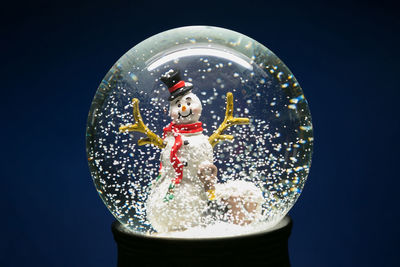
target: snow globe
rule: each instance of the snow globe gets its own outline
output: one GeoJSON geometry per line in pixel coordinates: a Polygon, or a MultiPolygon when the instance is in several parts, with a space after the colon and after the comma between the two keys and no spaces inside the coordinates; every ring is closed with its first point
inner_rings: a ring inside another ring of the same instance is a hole
{"type": "MultiPolygon", "coordinates": [[[[216,242],[232,243],[240,237],[268,236],[290,226],[290,220],[285,216],[298,198],[302,190],[310,168],[313,140],[311,117],[306,99],[298,82],[281,60],[263,45],[245,35],[223,28],[204,26],[193,26],[174,29],[155,35],[136,45],[118,60],[102,81],[93,100],[87,123],[87,152],[89,165],[95,186],[102,200],[118,221],[113,227],[115,238],[120,249],[122,243],[139,242],[146,252],[161,242],[163,247],[180,246],[179,259],[182,251],[188,248],[210,258],[209,249],[200,253],[204,247],[215,246],[216,242]],[[208,240],[207,246],[197,240],[208,240]]],[[[176,249],[166,249],[169,260],[176,249]]],[[[238,246],[243,248],[243,238],[239,239],[238,246]]],[[[124,256],[119,255],[119,262],[124,262],[124,256]]],[[[235,244],[230,251],[233,258],[234,251],[235,244]]],[[[218,244],[216,251],[222,251],[218,244]]],[[[253,240],[250,244],[259,243],[253,240]]]]}

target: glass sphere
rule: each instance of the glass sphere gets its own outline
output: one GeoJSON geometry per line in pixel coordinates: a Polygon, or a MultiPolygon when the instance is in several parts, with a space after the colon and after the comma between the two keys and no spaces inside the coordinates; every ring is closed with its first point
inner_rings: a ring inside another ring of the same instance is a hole
{"type": "Polygon", "coordinates": [[[87,125],[87,156],[94,183],[99,195],[113,215],[128,228],[136,233],[159,236],[194,237],[229,236],[268,230],[278,223],[296,202],[302,190],[310,168],[313,140],[311,117],[307,102],[300,86],[291,72],[276,55],[256,41],[242,34],[222,28],[203,26],[193,26],[174,29],[152,36],[135,46],[119,59],[103,79],[92,102],[87,125]]]}

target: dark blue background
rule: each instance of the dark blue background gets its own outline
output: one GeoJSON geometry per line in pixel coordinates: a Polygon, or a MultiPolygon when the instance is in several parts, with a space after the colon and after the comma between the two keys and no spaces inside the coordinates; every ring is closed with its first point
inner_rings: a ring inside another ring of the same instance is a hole
{"type": "Polygon", "coordinates": [[[399,103],[399,15],[395,5],[388,1],[330,2],[313,3],[309,2],[268,1],[212,2],[189,0],[185,2],[165,1],[159,4],[148,1],[80,3],[76,7],[71,3],[20,2],[11,7],[2,6],[1,23],[1,156],[1,228],[0,266],[116,266],[116,248],[109,226],[114,219],[97,195],[88,170],[85,151],[85,125],[90,104],[100,81],[117,59],[140,41],[164,30],[187,25],[214,25],[238,31],[264,44],[278,55],[292,71],[300,83],[310,104],[315,132],[315,147],[310,175],[303,193],[291,213],[295,224],[290,241],[290,255],[293,266],[394,266],[397,260],[399,247],[398,202],[400,187],[398,171],[399,103]]]}

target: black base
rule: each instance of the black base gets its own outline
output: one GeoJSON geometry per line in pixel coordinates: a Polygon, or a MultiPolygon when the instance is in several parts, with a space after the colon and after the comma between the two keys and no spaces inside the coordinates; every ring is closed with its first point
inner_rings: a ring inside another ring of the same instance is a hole
{"type": "Polygon", "coordinates": [[[200,239],[155,238],[140,235],[130,232],[120,223],[116,220],[112,225],[112,231],[118,247],[118,267],[143,266],[199,266],[206,267],[211,266],[215,267],[222,266],[243,266],[247,267],[256,266],[272,266],[276,267],[285,266],[290,266],[288,251],[288,239],[290,235],[292,226],[292,221],[290,217],[286,216],[272,231],[250,235],[235,237],[200,239]]]}

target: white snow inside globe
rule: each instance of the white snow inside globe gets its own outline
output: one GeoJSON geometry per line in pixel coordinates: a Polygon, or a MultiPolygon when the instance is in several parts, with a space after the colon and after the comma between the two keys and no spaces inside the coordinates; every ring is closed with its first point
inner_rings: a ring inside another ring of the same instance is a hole
{"type": "Polygon", "coordinates": [[[272,229],[287,213],[297,200],[302,190],[310,168],[313,140],[311,117],[307,103],[300,86],[293,75],[280,59],[264,46],[245,35],[223,28],[203,26],[193,26],[174,29],[155,35],[136,45],[118,60],[102,81],[93,100],[87,123],[87,152],[89,165],[95,186],[102,200],[117,220],[134,233],[152,236],[165,236],[187,238],[243,235],[272,229]]]}

